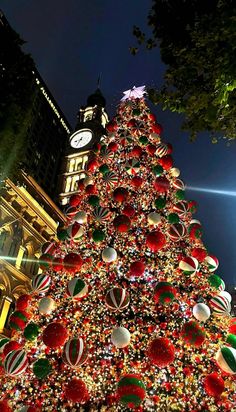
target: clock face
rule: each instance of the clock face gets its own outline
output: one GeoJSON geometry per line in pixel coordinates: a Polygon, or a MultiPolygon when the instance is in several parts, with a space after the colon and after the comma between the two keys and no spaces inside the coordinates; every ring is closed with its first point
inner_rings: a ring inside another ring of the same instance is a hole
{"type": "Polygon", "coordinates": [[[76,148],[81,148],[87,145],[91,140],[93,135],[91,130],[87,129],[83,129],[76,131],[70,138],[70,143],[71,147],[76,148]]]}

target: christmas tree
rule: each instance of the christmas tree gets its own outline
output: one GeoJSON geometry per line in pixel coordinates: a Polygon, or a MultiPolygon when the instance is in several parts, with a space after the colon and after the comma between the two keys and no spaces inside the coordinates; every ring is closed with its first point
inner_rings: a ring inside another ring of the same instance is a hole
{"type": "Polygon", "coordinates": [[[208,253],[201,239],[202,229],[200,222],[192,218],[197,203],[185,199],[185,185],[179,177],[179,169],[173,166],[171,145],[160,140],[162,129],[146,105],[144,87],[126,91],[114,118],[107,126],[107,134],[90,156],[87,166],[87,177],[78,183],[78,193],[72,196],[66,212],[68,226],[58,229],[58,242],[49,242],[43,245],[40,263],[42,272],[32,278],[32,291],[18,299],[15,311],[10,318],[11,338],[0,340],[1,362],[1,412],[66,411],[182,411],[233,411],[236,404],[235,386],[236,362],[236,320],[230,317],[230,296],[224,289],[224,282],[215,272],[218,266],[217,258],[208,253]]]}

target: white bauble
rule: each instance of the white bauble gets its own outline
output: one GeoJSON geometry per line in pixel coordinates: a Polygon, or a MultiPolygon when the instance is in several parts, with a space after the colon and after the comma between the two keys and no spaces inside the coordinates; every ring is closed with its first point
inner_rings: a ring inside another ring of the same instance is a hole
{"type": "Polygon", "coordinates": [[[230,302],[232,302],[232,297],[229,292],[228,292],[224,290],[225,291],[221,291],[219,294],[219,295],[224,297],[230,302]]]}
{"type": "Polygon", "coordinates": [[[50,314],[55,308],[55,303],[53,299],[49,297],[43,297],[39,302],[38,308],[40,313],[46,315],[50,314]]]}
{"type": "Polygon", "coordinates": [[[72,220],[74,221],[72,222],[76,222],[80,224],[85,224],[87,221],[87,217],[86,212],[82,211],[80,211],[78,212],[74,215],[72,220]]]}
{"type": "Polygon", "coordinates": [[[148,219],[148,224],[151,225],[159,225],[157,224],[161,223],[161,215],[155,212],[150,212],[152,213],[149,213],[147,217],[148,219]]]}
{"type": "Polygon", "coordinates": [[[210,309],[206,304],[202,303],[197,303],[193,308],[193,314],[196,319],[200,321],[204,322],[210,317],[211,313],[210,309]]]}
{"type": "Polygon", "coordinates": [[[173,177],[178,177],[180,174],[180,170],[177,168],[174,167],[170,169],[170,172],[173,177]]]}
{"type": "Polygon", "coordinates": [[[119,328],[114,329],[111,336],[111,342],[118,348],[123,348],[129,345],[130,341],[130,333],[126,328],[122,327],[117,327],[119,328]]]}
{"type": "Polygon", "coordinates": [[[85,187],[89,185],[93,184],[93,181],[92,177],[88,176],[84,178],[83,183],[85,187]]]}
{"type": "Polygon", "coordinates": [[[154,139],[156,142],[160,142],[160,135],[154,132],[153,131],[150,135],[150,138],[154,139]]]}
{"type": "Polygon", "coordinates": [[[102,253],[102,257],[103,261],[108,263],[113,262],[117,259],[117,253],[115,249],[110,247],[108,247],[104,249],[102,253]]]}

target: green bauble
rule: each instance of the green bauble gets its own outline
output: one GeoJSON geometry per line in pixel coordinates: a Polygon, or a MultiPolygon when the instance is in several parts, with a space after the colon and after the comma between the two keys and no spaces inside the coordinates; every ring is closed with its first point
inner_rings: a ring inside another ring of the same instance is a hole
{"type": "Polygon", "coordinates": [[[57,236],[59,240],[63,241],[67,239],[68,238],[68,234],[66,230],[67,229],[58,228],[57,231],[57,236]]]}
{"type": "Polygon", "coordinates": [[[179,216],[175,213],[170,213],[167,217],[168,222],[171,224],[178,223],[179,221],[179,216]]]}
{"type": "Polygon", "coordinates": [[[99,206],[99,202],[100,200],[98,196],[94,195],[90,195],[88,199],[88,202],[90,205],[96,207],[94,206],[99,206]]]}
{"type": "Polygon", "coordinates": [[[156,165],[154,166],[153,166],[152,170],[155,176],[159,176],[162,175],[163,171],[163,167],[160,165],[156,165]]]}
{"type": "Polygon", "coordinates": [[[24,330],[24,336],[27,340],[32,341],[37,338],[37,337],[39,333],[39,326],[35,323],[31,322],[33,323],[29,323],[24,330]]]}
{"type": "Polygon", "coordinates": [[[154,204],[155,202],[155,207],[159,210],[164,208],[166,204],[166,199],[162,197],[158,197],[155,201],[154,204]]]}
{"type": "Polygon", "coordinates": [[[51,373],[52,369],[50,362],[45,358],[39,358],[33,365],[33,371],[35,375],[38,379],[43,379],[45,378],[51,373]]]}
{"type": "Polygon", "coordinates": [[[107,166],[109,165],[104,164],[99,167],[99,171],[104,175],[110,171],[109,167],[107,166]]]}
{"type": "Polygon", "coordinates": [[[105,234],[102,230],[96,229],[95,229],[92,234],[92,237],[95,242],[100,242],[104,240],[105,238],[105,234]]]}
{"type": "Polygon", "coordinates": [[[229,334],[227,337],[226,341],[229,345],[235,349],[236,349],[236,335],[232,334],[229,334]]]}
{"type": "Polygon", "coordinates": [[[177,199],[180,200],[184,200],[185,198],[185,191],[181,190],[177,190],[175,194],[177,199]]]}
{"type": "Polygon", "coordinates": [[[145,136],[141,136],[139,139],[139,143],[142,145],[146,146],[149,142],[148,138],[145,136]]]}
{"type": "Polygon", "coordinates": [[[211,286],[217,289],[221,286],[222,280],[218,275],[214,274],[213,274],[208,277],[208,281],[211,286]]]}
{"type": "Polygon", "coordinates": [[[141,112],[140,109],[135,109],[132,111],[132,115],[135,116],[139,116],[141,112]]]}

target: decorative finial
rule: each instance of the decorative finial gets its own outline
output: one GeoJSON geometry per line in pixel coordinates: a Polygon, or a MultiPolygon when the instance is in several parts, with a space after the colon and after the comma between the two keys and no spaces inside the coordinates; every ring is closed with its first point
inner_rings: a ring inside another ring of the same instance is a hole
{"type": "Polygon", "coordinates": [[[141,86],[137,87],[135,86],[131,89],[127,90],[123,92],[124,95],[121,101],[125,101],[134,98],[142,98],[146,94],[145,87],[146,86],[141,86]]]}
{"type": "Polygon", "coordinates": [[[101,79],[101,72],[98,77],[97,84],[97,88],[100,89],[101,79]]]}

